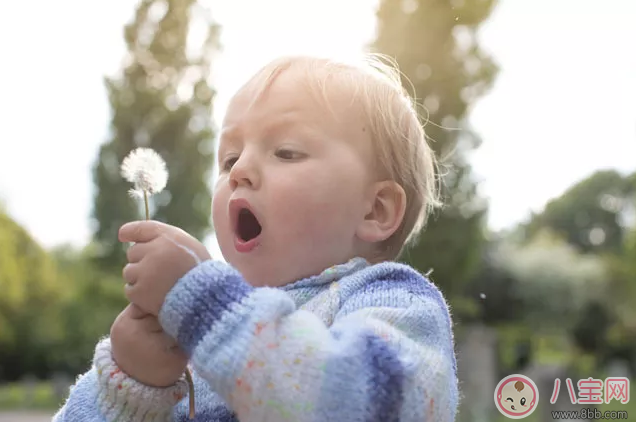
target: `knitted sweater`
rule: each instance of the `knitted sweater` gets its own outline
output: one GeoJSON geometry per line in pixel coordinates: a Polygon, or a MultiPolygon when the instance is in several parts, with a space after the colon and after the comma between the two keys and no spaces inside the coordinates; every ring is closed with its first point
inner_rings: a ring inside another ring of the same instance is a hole
{"type": "MultiPolygon", "coordinates": [[[[159,321],[166,332],[174,337],[189,357],[195,383],[196,414],[194,422],[216,422],[289,421],[454,422],[458,404],[458,391],[451,319],[444,299],[436,287],[412,268],[391,261],[372,265],[358,258],[326,270],[322,273],[279,288],[249,286],[233,267],[219,261],[205,261],[180,279],[168,294],[160,312],[159,321]]],[[[131,422],[188,421],[187,385],[183,379],[169,388],[152,388],[135,381],[119,370],[111,357],[109,339],[104,339],[97,345],[92,368],[77,379],[65,404],[55,416],[53,422],[131,422]]]]}

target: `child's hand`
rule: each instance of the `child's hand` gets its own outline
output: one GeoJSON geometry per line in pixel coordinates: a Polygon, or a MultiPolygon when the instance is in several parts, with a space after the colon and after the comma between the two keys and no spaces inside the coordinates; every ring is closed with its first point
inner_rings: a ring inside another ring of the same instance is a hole
{"type": "Polygon", "coordinates": [[[130,377],[146,385],[153,387],[167,387],[176,383],[184,373],[188,362],[187,356],[180,349],[173,339],[163,332],[157,318],[144,312],[135,306],[131,304],[120,313],[111,327],[110,335],[113,358],[119,368],[130,377]]]}
{"type": "Polygon", "coordinates": [[[119,233],[119,241],[124,242],[136,242],[127,251],[128,264],[124,268],[123,275],[128,284],[126,286],[126,295],[129,300],[143,310],[157,317],[167,294],[180,278],[199,263],[210,259],[210,255],[203,244],[179,228],[154,221],[140,221],[126,224],[121,227],[119,233]]]}

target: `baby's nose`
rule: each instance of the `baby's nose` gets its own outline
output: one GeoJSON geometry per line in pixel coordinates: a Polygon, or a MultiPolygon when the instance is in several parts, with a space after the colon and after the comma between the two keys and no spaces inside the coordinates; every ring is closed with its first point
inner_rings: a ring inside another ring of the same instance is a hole
{"type": "Polygon", "coordinates": [[[259,182],[259,177],[257,167],[252,161],[241,157],[234,165],[230,171],[229,177],[232,188],[235,189],[241,186],[243,187],[256,188],[259,182]]]}

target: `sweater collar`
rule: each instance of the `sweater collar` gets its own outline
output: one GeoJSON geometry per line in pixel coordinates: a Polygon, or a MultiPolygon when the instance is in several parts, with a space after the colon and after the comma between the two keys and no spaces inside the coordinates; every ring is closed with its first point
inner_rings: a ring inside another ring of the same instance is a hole
{"type": "Polygon", "coordinates": [[[366,259],[359,257],[355,257],[347,262],[330,267],[321,272],[320,274],[308,277],[280,287],[283,291],[288,291],[300,288],[316,287],[338,281],[344,277],[352,274],[369,266],[370,264],[366,259]]]}

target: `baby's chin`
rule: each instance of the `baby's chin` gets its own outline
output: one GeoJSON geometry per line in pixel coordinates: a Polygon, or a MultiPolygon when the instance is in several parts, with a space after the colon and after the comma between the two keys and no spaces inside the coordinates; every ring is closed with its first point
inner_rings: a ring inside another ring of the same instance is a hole
{"type": "Polygon", "coordinates": [[[240,256],[234,256],[227,262],[231,265],[240,273],[245,281],[254,287],[262,287],[266,286],[273,287],[278,287],[287,284],[292,281],[288,274],[279,274],[275,267],[267,265],[264,269],[264,265],[259,265],[261,262],[252,262],[244,257],[240,256]]]}
{"type": "Polygon", "coordinates": [[[297,259],[293,260],[286,258],[281,260],[273,258],[272,255],[281,255],[279,254],[270,254],[264,250],[251,252],[246,254],[239,253],[232,246],[229,252],[223,254],[227,263],[239,271],[247,283],[255,287],[279,287],[299,281],[319,274],[336,263],[326,263],[310,251],[306,253],[313,259],[298,259],[298,253],[295,254],[297,259]]]}

